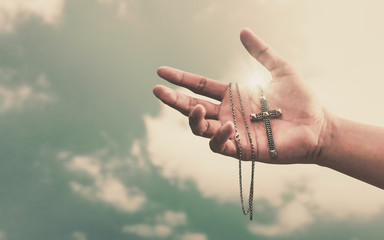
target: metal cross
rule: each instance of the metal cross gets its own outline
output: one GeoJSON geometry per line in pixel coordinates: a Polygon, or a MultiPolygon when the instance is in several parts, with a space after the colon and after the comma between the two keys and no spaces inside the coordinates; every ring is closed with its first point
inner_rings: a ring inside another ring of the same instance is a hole
{"type": "Polygon", "coordinates": [[[263,94],[263,91],[260,87],[260,101],[262,109],[262,113],[254,113],[250,115],[252,123],[260,120],[264,120],[264,123],[266,130],[270,155],[273,159],[277,157],[277,152],[275,148],[273,138],[270,120],[271,117],[274,118],[278,117],[282,115],[282,113],[281,109],[273,110],[268,110],[268,108],[266,98],[263,94]]]}

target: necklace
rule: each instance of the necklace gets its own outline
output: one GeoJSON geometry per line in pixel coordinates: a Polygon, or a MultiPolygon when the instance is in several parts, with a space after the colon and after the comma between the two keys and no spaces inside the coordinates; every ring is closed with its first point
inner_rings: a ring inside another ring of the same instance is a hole
{"type": "Polygon", "coordinates": [[[251,175],[251,179],[249,197],[249,205],[247,210],[245,210],[244,202],[243,198],[242,179],[242,171],[241,167],[242,155],[242,151],[240,139],[240,135],[238,129],[236,119],[235,109],[234,104],[232,92],[232,83],[229,83],[229,93],[232,111],[233,120],[235,129],[235,138],[237,145],[237,150],[239,161],[239,177],[240,195],[241,205],[244,215],[250,214],[250,220],[254,219],[253,218],[253,204],[254,182],[254,175],[255,157],[256,159],[255,152],[253,142],[250,133],[246,119],[244,110],[239,89],[238,83],[235,84],[238,98],[241,109],[241,112],[245,126],[248,137],[251,147],[252,160],[251,175]]]}
{"type": "Polygon", "coordinates": [[[259,85],[259,95],[262,112],[258,113],[254,113],[250,115],[252,123],[253,122],[257,122],[255,121],[263,120],[265,125],[268,142],[269,151],[271,158],[277,158],[277,152],[275,148],[272,131],[270,120],[272,118],[276,118],[281,116],[282,115],[282,111],[281,109],[273,110],[268,110],[268,108],[267,101],[262,88],[259,85]]]}

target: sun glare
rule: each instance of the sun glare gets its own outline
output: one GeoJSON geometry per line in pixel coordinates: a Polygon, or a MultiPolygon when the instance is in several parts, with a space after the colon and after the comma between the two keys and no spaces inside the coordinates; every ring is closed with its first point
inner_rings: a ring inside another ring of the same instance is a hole
{"type": "Polygon", "coordinates": [[[236,75],[240,75],[240,83],[246,87],[253,89],[253,88],[257,88],[258,86],[265,87],[271,79],[272,78],[270,72],[252,58],[248,59],[250,60],[240,62],[237,68],[238,74],[236,75]]]}

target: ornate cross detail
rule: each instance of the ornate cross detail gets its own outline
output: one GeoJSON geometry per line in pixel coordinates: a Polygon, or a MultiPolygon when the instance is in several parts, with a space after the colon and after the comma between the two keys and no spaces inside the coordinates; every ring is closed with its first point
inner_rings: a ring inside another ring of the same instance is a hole
{"type": "Polygon", "coordinates": [[[254,113],[250,115],[252,123],[257,121],[262,120],[267,117],[271,118],[275,118],[280,116],[282,113],[281,109],[276,109],[278,110],[270,110],[266,112],[256,113],[254,113]]]}
{"type": "Polygon", "coordinates": [[[264,125],[265,125],[268,142],[268,145],[271,158],[276,158],[277,156],[277,152],[275,148],[273,139],[272,130],[270,122],[270,118],[274,118],[278,117],[282,115],[282,113],[281,109],[273,110],[268,110],[268,108],[266,98],[263,93],[263,91],[260,87],[260,101],[262,109],[262,113],[254,113],[250,115],[252,123],[253,122],[261,120],[264,120],[264,125]]]}

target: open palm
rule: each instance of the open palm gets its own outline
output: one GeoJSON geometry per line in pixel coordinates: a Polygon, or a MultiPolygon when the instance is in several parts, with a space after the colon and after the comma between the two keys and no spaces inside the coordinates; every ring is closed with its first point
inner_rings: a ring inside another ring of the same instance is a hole
{"type": "MultiPolygon", "coordinates": [[[[321,142],[322,130],[327,114],[325,110],[303,83],[300,75],[292,66],[280,57],[276,53],[249,30],[242,30],[241,35],[241,40],[248,52],[269,70],[272,75],[272,80],[264,90],[270,110],[280,108],[283,114],[278,119],[270,119],[276,148],[278,152],[278,159],[270,159],[267,142],[267,138],[263,121],[251,123],[249,117],[251,113],[261,113],[261,108],[257,89],[253,89],[240,87],[241,97],[247,122],[253,142],[257,160],[272,163],[312,163],[321,151],[321,142]]],[[[158,71],[159,76],[174,84],[185,87],[198,94],[212,98],[221,102],[220,104],[188,96],[161,85],[154,86],[153,92],[161,101],[189,117],[189,121],[192,132],[199,136],[211,138],[210,145],[212,151],[237,158],[237,148],[234,138],[235,130],[229,93],[228,84],[168,67],[160,67],[158,71]]],[[[243,160],[251,160],[251,147],[246,131],[236,90],[232,90],[237,126],[241,139],[243,160]]]]}

